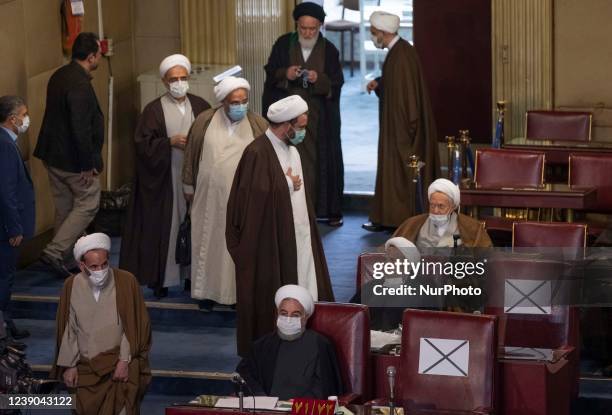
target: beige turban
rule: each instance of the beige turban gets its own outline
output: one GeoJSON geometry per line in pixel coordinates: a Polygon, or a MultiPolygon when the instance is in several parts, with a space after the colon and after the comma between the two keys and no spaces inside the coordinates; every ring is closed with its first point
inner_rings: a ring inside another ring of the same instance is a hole
{"type": "Polygon", "coordinates": [[[407,239],[403,237],[393,237],[386,241],[385,246],[385,250],[387,250],[392,246],[396,248],[401,252],[403,256],[411,262],[419,262],[421,258],[420,253],[416,245],[407,239]]]}
{"type": "Polygon", "coordinates": [[[305,113],[308,111],[308,105],[299,95],[292,95],[273,103],[269,108],[267,114],[267,118],[271,121],[278,124],[292,120],[305,113]]]}
{"type": "Polygon", "coordinates": [[[110,237],[103,233],[94,233],[89,235],[79,238],[74,247],[73,252],[74,257],[76,261],[81,261],[83,256],[88,252],[92,250],[101,249],[105,250],[109,252],[111,247],[111,242],[110,237]]]}
{"type": "Polygon", "coordinates": [[[230,76],[225,78],[217,84],[214,88],[215,97],[219,102],[223,101],[226,97],[228,95],[235,90],[242,88],[250,92],[250,84],[246,79],[232,76],[230,76]]]}
{"type": "Polygon", "coordinates": [[[371,25],[377,29],[391,34],[397,33],[400,25],[400,19],[397,15],[382,11],[377,11],[371,14],[370,21],[371,25]]]}
{"type": "Polygon", "coordinates": [[[180,66],[184,67],[189,74],[191,71],[191,64],[188,58],[181,54],[175,54],[167,57],[160,63],[159,69],[160,77],[164,78],[168,70],[175,66],[180,66]]]}
{"type": "Polygon", "coordinates": [[[441,178],[436,180],[429,186],[428,191],[428,199],[430,199],[432,194],[436,192],[441,192],[448,196],[454,204],[454,208],[457,208],[460,204],[460,192],[459,187],[449,180],[441,178]]]}
{"type": "Polygon", "coordinates": [[[294,299],[298,301],[303,307],[306,315],[309,316],[314,312],[314,301],[311,294],[306,288],[296,285],[288,284],[290,285],[285,285],[278,289],[275,295],[275,303],[278,310],[282,301],[288,298],[294,299]]]}

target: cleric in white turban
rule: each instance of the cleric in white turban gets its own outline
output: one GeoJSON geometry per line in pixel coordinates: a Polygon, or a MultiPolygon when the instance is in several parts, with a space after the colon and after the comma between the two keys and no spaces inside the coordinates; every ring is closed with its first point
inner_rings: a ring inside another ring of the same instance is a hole
{"type": "Polygon", "coordinates": [[[315,305],[312,296],[308,290],[298,285],[290,284],[279,288],[275,293],[276,315],[276,328],[255,341],[247,357],[243,358],[236,370],[244,378],[253,394],[260,396],[273,396],[285,400],[297,397],[321,399],[325,399],[329,396],[340,396],[344,390],[335,351],[335,346],[327,337],[307,327],[308,318],[314,313],[315,305]]]}
{"type": "Polygon", "coordinates": [[[122,238],[120,258],[120,266],[136,275],[142,284],[152,289],[155,297],[160,298],[167,296],[169,287],[188,284],[188,267],[184,264],[177,264],[175,257],[176,242],[179,227],[187,211],[187,204],[182,191],[181,172],[188,133],[196,117],[211,106],[200,96],[188,93],[191,64],[186,56],[174,53],[161,61],[158,72],[167,91],[146,105],[139,118],[134,137],[135,159],[135,170],[134,187],[122,238]]]}
{"type": "Polygon", "coordinates": [[[314,300],[333,301],[332,289],[315,215],[305,193],[306,180],[303,175],[301,157],[295,146],[304,140],[308,118],[308,105],[300,96],[292,95],[270,105],[267,114],[270,124],[269,128],[246,147],[236,171],[227,206],[226,243],[236,268],[237,293],[237,329],[238,351],[241,356],[247,355],[253,341],[273,329],[274,312],[270,307],[274,294],[282,283],[298,285],[306,289],[314,300]]]}
{"type": "Polygon", "coordinates": [[[269,124],[264,118],[249,110],[250,84],[245,78],[229,76],[221,80],[214,88],[215,96],[220,105],[201,113],[196,119],[189,133],[182,170],[182,182],[184,195],[191,203],[191,297],[197,301],[201,310],[210,311],[216,304],[231,305],[236,304],[236,281],[235,266],[225,244],[226,208],[236,169],[245,148],[257,137],[263,135],[269,124]]]}
{"type": "Polygon", "coordinates": [[[110,408],[105,413],[119,413],[132,414],[137,413],[151,377],[148,357],[151,345],[151,327],[147,310],[138,281],[131,273],[108,265],[112,241],[105,233],[95,233],[80,238],[73,248],[74,257],[78,261],[81,272],[66,279],[60,296],[56,319],[56,353],[50,377],[64,382],[72,391],[76,391],[76,407],[79,414],[100,413],[100,408],[110,408]]]}
{"type": "Polygon", "coordinates": [[[383,67],[381,76],[369,82],[366,87],[368,93],[374,92],[379,98],[379,118],[378,157],[375,189],[369,216],[369,222],[362,225],[368,231],[378,231],[397,228],[406,218],[415,214],[416,186],[412,183],[410,167],[406,162],[407,149],[415,149],[416,153],[411,153],[419,158],[425,164],[420,174],[425,187],[440,175],[436,127],[425,81],[417,52],[413,45],[399,35],[400,19],[397,15],[377,10],[370,17],[370,37],[376,48],[388,50],[383,67]]]}
{"type": "Polygon", "coordinates": [[[492,243],[487,233],[483,223],[459,212],[460,200],[460,190],[458,186],[446,179],[441,178],[432,182],[428,189],[429,213],[411,217],[404,221],[394,233],[394,237],[401,236],[412,242],[419,248],[453,247],[462,245],[468,247],[491,247],[492,243]]]}

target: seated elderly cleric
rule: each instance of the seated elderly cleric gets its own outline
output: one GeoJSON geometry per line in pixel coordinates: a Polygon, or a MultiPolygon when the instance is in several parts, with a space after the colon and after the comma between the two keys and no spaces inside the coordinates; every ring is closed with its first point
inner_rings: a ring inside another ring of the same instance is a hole
{"type": "Polygon", "coordinates": [[[446,179],[437,179],[428,187],[429,214],[423,214],[411,217],[404,221],[394,233],[393,237],[403,237],[411,241],[419,248],[432,248],[451,247],[455,246],[455,238],[458,245],[473,248],[482,248],[491,247],[492,243],[483,223],[458,212],[460,201],[460,191],[458,186],[446,179]]]}
{"type": "Polygon", "coordinates": [[[285,285],[277,290],[275,297],[277,312],[277,330],[262,337],[254,342],[249,355],[238,364],[237,371],[244,379],[254,394],[278,397],[284,400],[296,397],[323,399],[333,395],[342,395],[342,383],[334,346],[329,339],[314,331],[306,328],[306,323],[314,310],[314,302],[308,290],[297,285],[285,285]]]}

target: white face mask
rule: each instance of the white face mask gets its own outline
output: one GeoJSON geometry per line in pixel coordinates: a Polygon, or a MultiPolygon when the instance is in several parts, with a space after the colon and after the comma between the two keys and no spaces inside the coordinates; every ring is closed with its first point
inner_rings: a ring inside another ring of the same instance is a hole
{"type": "Polygon", "coordinates": [[[27,115],[23,118],[22,123],[22,124],[18,126],[16,126],[19,134],[21,134],[25,133],[28,129],[30,125],[30,120],[29,115],[27,115]]]}
{"type": "Polygon", "coordinates": [[[179,80],[169,84],[169,91],[172,96],[176,99],[183,98],[186,94],[189,89],[189,85],[188,81],[179,80]]]}
{"type": "Polygon", "coordinates": [[[109,271],[109,267],[106,267],[105,269],[99,270],[94,271],[87,268],[87,270],[89,273],[89,278],[93,286],[100,288],[104,285],[107,279],[109,271]]]}
{"type": "Polygon", "coordinates": [[[303,332],[301,318],[299,317],[282,316],[278,316],[277,321],[277,326],[280,337],[285,340],[293,340],[299,338],[303,332]]]}
{"type": "Polygon", "coordinates": [[[445,215],[429,214],[429,217],[434,227],[441,227],[447,225],[450,220],[450,215],[445,215]]]}
{"type": "Polygon", "coordinates": [[[374,44],[375,47],[379,49],[383,49],[384,47],[384,45],[382,39],[379,40],[379,38],[373,34],[371,34],[371,39],[374,44]]]}

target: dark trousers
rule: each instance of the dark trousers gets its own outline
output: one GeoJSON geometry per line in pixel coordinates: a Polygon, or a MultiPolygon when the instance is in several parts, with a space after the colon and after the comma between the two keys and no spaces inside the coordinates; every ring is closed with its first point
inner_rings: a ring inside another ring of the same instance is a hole
{"type": "Polygon", "coordinates": [[[10,245],[7,241],[0,241],[0,310],[4,315],[4,319],[8,318],[8,312],[12,288],[16,266],[18,250],[10,245]]]}

